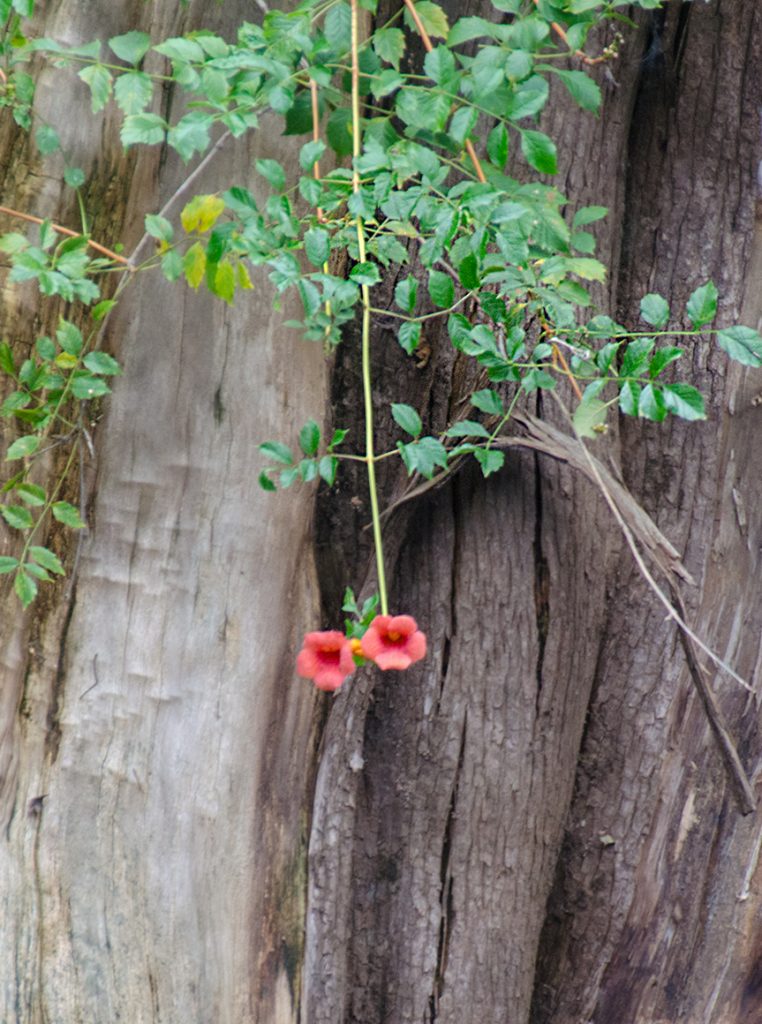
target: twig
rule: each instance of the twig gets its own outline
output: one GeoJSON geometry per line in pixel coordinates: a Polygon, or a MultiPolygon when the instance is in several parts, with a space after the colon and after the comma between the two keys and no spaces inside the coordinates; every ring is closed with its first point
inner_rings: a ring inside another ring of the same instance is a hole
{"type": "MultiPolygon", "coordinates": [[[[131,270],[130,261],[126,258],[90,239],[87,239],[87,245],[102,254],[124,265],[131,270]]],[[[0,213],[4,213],[21,219],[26,221],[40,225],[46,223],[45,219],[4,206],[0,206],[0,213]]],[[[51,223],[51,228],[58,233],[66,235],[70,237],[77,238],[82,237],[81,232],[77,232],[57,224],[51,223]]]]}
{"type": "MultiPolygon", "coordinates": [[[[420,36],[425,49],[430,53],[434,48],[430,38],[423,24],[412,0],[403,0],[420,36]]],[[[465,139],[465,149],[474,166],[477,177],[481,183],[486,183],[486,178],[481,163],[471,142],[470,139],[465,139]]]]}

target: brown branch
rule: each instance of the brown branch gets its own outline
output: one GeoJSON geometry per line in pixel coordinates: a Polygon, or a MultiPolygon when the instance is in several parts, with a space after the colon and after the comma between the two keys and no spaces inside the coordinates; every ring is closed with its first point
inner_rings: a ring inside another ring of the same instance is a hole
{"type": "MultiPolygon", "coordinates": [[[[608,59],[606,55],[595,58],[589,56],[581,50],[575,50],[572,55],[578,58],[584,63],[589,65],[593,65],[604,62],[608,59]]],[[[551,27],[556,34],[570,50],[567,33],[562,26],[556,22],[551,22],[551,27]]],[[[539,7],[539,0],[533,0],[534,5],[539,7]]]]}
{"type": "MultiPolygon", "coordinates": [[[[90,239],[87,239],[87,245],[102,254],[116,261],[125,265],[131,269],[128,259],[90,239]]],[[[19,211],[15,209],[0,205],[0,213],[4,213],[35,224],[41,224],[45,223],[45,219],[19,211]]],[[[51,227],[58,233],[62,234],[75,238],[82,237],[81,233],[72,230],[57,224],[51,223],[51,227]]]]}

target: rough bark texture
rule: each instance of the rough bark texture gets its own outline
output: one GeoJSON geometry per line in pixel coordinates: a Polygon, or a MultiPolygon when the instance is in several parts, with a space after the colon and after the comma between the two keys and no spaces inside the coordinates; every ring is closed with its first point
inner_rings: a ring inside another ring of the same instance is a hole
{"type": "MultiPolygon", "coordinates": [[[[96,435],[98,461],[90,470],[89,530],[72,586],[60,585],[25,617],[10,594],[2,617],[0,743],[0,976],[0,1020],[7,1022],[197,1022],[292,1021],[298,1001],[315,700],[308,688],[290,687],[295,637],[317,621],[317,594],[310,550],[310,502],[296,492],[273,497],[257,488],[257,441],[293,433],[308,416],[323,416],[326,376],[319,346],[305,346],[282,328],[265,286],[234,309],[153,275],[141,277],[109,327],[107,342],[125,367],[96,435]]],[[[159,149],[123,157],[115,119],[90,116],[88,94],[73,74],[47,68],[40,73],[39,110],[59,130],[71,161],[85,168],[87,208],[95,212],[94,234],[105,241],[124,240],[128,253],[141,236],[143,214],[160,208],[192,169],[159,149]]],[[[161,39],[202,23],[230,35],[251,10],[248,4],[67,3],[45,4],[43,34],[75,42],[145,27],[161,39]]],[[[77,225],[73,195],[62,195],[56,168],[40,162],[3,115],[4,202],[77,225]]],[[[227,145],[173,213],[195,192],[254,183],[252,147],[227,145]]],[[[16,291],[5,311],[4,329],[24,347],[39,299],[30,288],[19,307],[16,291]]],[[[258,155],[289,157],[292,147],[267,131],[254,140],[258,155]]],[[[41,313],[55,323],[59,309],[41,313]]]]}
{"type": "MultiPolygon", "coordinates": [[[[674,631],[619,543],[613,521],[590,486],[539,456],[517,455],[496,481],[465,473],[396,522],[389,532],[399,548],[394,605],[417,616],[433,639],[431,657],[403,677],[369,676],[337,698],[325,733],[311,836],[305,1022],[535,1022],[544,1024],[756,1020],[762,1013],[758,973],[759,895],[753,883],[760,843],[759,820],[738,816],[674,631]]],[[[756,3],[670,4],[666,14],[642,19],[611,75],[599,72],[606,102],[598,121],[576,111],[559,95],[547,119],[564,161],[558,184],[579,203],[602,202],[613,211],[599,238],[602,256],[613,268],[605,305],[624,322],[635,324],[640,296],[658,289],[680,310],[691,291],[711,276],[723,294],[722,321],[757,324],[755,220],[762,26],[756,3]]],[[[630,488],[677,546],[699,583],[687,601],[700,631],[750,679],[759,670],[762,611],[756,578],[760,545],[759,459],[751,441],[760,374],[740,372],[709,342],[692,345],[695,380],[709,394],[710,420],[700,426],[630,424],[606,441],[630,488]]],[[[379,395],[403,379],[409,397],[440,428],[463,392],[446,340],[433,334],[431,362],[414,379],[382,334],[377,374],[379,395]]],[[[714,681],[750,776],[759,762],[757,702],[720,676],[714,681]]],[[[349,352],[339,369],[341,394],[352,372],[349,352]]],[[[478,3],[451,9],[453,15],[485,13],[478,3]]]]}
{"type": "MultiPolygon", "coordinates": [[[[0,1020],[23,1024],[97,1022],[371,1024],[638,1024],[755,1022],[762,1018],[760,816],[738,815],[672,626],[643,584],[600,496],[572,470],[533,453],[510,454],[504,472],[486,482],[472,470],[396,514],[387,527],[395,609],[414,613],[430,638],[430,657],[404,675],[363,672],[331,702],[324,729],[309,689],[292,685],[294,646],[300,628],[335,618],[342,586],[372,587],[363,477],[343,472],[335,494],[320,498],[315,533],[320,589],[315,579],[308,495],[264,496],[255,487],[256,442],[322,414],[326,395],[320,351],[283,338],[266,289],[233,311],[150,277],[139,284],[110,327],[109,343],[126,368],[96,432],[97,462],[87,470],[90,527],[73,587],[61,586],[25,617],[9,597],[0,624],[0,1020]]],[[[563,161],[558,185],[579,205],[602,203],[612,210],[596,235],[612,276],[597,300],[625,323],[634,324],[640,295],[658,289],[680,310],[692,289],[711,276],[723,294],[722,322],[762,322],[762,220],[755,219],[762,85],[762,18],[756,0],[671,1],[665,15],[642,17],[612,71],[597,69],[605,104],[597,120],[557,94],[546,119],[563,161]]],[[[709,397],[710,420],[696,426],[626,423],[595,444],[678,548],[698,584],[685,598],[700,633],[750,680],[762,667],[762,458],[754,438],[762,413],[760,373],[732,367],[710,342],[692,345],[694,376],[709,397]]],[[[164,152],[122,156],[112,120],[70,116],[83,90],[44,70],[40,104],[87,175],[96,236],[138,241],[144,211],[159,208],[186,173],[164,152]]],[[[446,425],[477,382],[441,332],[427,331],[424,358],[408,359],[379,322],[373,344],[381,442],[394,440],[388,400],[412,402],[434,429],[446,425]]],[[[241,0],[222,5],[59,0],[46,6],[44,32],[74,41],[151,25],[157,37],[209,20],[228,31],[253,9],[241,0]]],[[[77,223],[57,179],[3,117],[0,132],[4,201],[77,223]]],[[[756,781],[760,760],[758,702],[720,675],[713,681],[747,770],[756,781]]],[[[351,329],[334,362],[330,419],[361,437],[358,341],[351,329]]],[[[218,156],[195,190],[248,181],[252,153],[231,147],[218,156]]],[[[32,290],[5,294],[3,326],[23,350],[38,300],[32,290]]],[[[398,494],[403,479],[388,459],[380,477],[386,501],[398,494]]],[[[487,3],[450,4],[450,17],[495,13],[487,3]]],[[[269,154],[283,150],[267,131],[253,143],[269,154]]],[[[532,410],[565,425],[547,400],[532,410]]]]}

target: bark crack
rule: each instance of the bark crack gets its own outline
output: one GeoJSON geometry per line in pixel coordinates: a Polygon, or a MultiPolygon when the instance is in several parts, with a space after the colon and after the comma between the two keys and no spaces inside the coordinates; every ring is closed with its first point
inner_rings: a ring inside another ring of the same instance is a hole
{"type": "Polygon", "coordinates": [[[533,548],[534,562],[534,592],[538,650],[536,664],[536,713],[539,714],[544,658],[550,618],[549,589],[549,573],[547,559],[544,554],[542,543],[543,514],[542,493],[542,484],[539,453],[535,453],[535,522],[533,548]]]}
{"type": "Polygon", "coordinates": [[[438,1017],[438,1008],[444,985],[448,954],[448,944],[454,918],[453,877],[450,871],[450,859],[459,786],[464,760],[467,726],[467,710],[464,714],[459,751],[443,838],[440,874],[440,924],[438,941],[437,964],[432,992],[429,999],[429,1024],[435,1024],[438,1017]]]}

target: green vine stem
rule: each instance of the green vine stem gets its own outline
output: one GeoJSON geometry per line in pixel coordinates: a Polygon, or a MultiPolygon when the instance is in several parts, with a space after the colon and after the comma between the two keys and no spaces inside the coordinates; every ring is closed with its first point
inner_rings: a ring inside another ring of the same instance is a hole
{"type": "MultiPolygon", "coordinates": [[[[370,338],[371,304],[368,284],[361,284],[362,306],[362,376],[365,419],[366,460],[371,509],[373,536],[377,569],[381,614],[388,615],[388,605],[385,574],[382,533],[375,470],[373,409],[372,396],[370,354],[370,338]]],[[[352,187],[355,194],[360,192],[360,177],[356,164],[362,150],[359,86],[359,23],[358,0],[351,0],[351,27],[352,73],[351,99],[353,146],[353,164],[352,187]]],[[[358,214],[356,221],[359,260],[366,263],[365,228],[362,216],[358,214]]]]}

